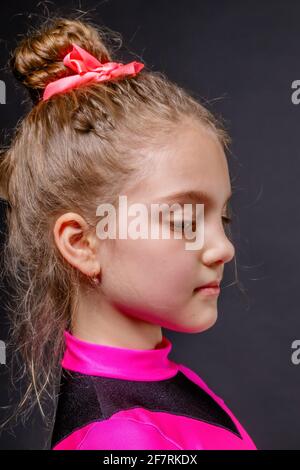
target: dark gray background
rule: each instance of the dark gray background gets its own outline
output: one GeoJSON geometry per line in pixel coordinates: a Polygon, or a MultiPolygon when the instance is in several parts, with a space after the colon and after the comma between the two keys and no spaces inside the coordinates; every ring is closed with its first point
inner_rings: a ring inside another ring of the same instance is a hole
{"type": "MultiPolygon", "coordinates": [[[[247,293],[247,298],[231,283],[234,279],[234,266],[226,266],[223,292],[219,300],[219,319],[213,328],[201,334],[188,334],[164,331],[174,344],[170,357],[193,368],[229,406],[247,430],[259,449],[300,449],[300,367],[291,362],[292,340],[300,339],[299,290],[299,173],[300,167],[299,142],[300,107],[291,102],[291,83],[300,77],[299,33],[300,2],[292,1],[239,1],[227,0],[173,1],[153,1],[114,0],[98,2],[65,1],[63,10],[58,2],[47,2],[40,6],[35,2],[24,0],[22,2],[10,1],[1,5],[0,28],[1,67],[5,63],[10,49],[14,47],[17,35],[26,32],[28,23],[33,24],[46,10],[67,13],[77,8],[90,11],[89,16],[95,21],[121,33],[123,38],[123,50],[133,51],[153,69],[165,72],[170,78],[210,103],[210,109],[225,118],[233,140],[230,164],[233,180],[234,233],[238,267],[238,276],[247,293]]],[[[7,84],[7,104],[0,106],[1,143],[7,142],[10,130],[25,111],[24,96],[11,77],[1,70],[0,77],[7,84]]],[[[0,449],[41,448],[45,438],[38,418],[24,427],[20,425],[13,434],[4,433],[0,440],[0,449]]],[[[7,369],[0,365],[0,404],[5,404],[7,396],[7,369]]],[[[5,313],[2,307],[0,339],[6,340],[5,313]]]]}

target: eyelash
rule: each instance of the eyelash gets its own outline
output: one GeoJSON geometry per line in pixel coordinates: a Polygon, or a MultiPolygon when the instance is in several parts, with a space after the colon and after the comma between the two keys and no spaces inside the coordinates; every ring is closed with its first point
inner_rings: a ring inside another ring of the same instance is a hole
{"type": "Polygon", "coordinates": [[[223,219],[224,224],[228,225],[232,223],[232,218],[228,216],[222,216],[222,221],[223,219]]]}
{"type": "MultiPolygon", "coordinates": [[[[227,226],[231,224],[232,222],[232,218],[228,216],[222,216],[222,220],[224,224],[225,225],[227,226]]],[[[188,225],[195,223],[195,220],[191,221],[193,222],[189,221],[182,221],[182,225],[181,225],[180,229],[183,229],[184,227],[183,223],[190,224],[188,225]]],[[[174,228],[176,224],[172,221],[171,220],[171,224],[172,228],[174,228]]]]}

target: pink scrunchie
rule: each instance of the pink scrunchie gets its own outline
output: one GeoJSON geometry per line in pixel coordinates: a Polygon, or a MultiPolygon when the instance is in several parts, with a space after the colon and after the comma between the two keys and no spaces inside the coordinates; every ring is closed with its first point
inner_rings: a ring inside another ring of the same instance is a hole
{"type": "Polygon", "coordinates": [[[64,65],[74,70],[77,74],[61,78],[50,83],[46,86],[42,98],[44,101],[48,99],[52,96],[59,93],[65,92],[71,89],[79,87],[89,82],[98,82],[107,81],[119,77],[130,75],[135,76],[144,66],[144,64],[139,62],[134,61],[126,64],[111,62],[101,63],[93,56],[84,49],[73,43],[72,42],[73,49],[64,57],[63,61],[64,65]]]}

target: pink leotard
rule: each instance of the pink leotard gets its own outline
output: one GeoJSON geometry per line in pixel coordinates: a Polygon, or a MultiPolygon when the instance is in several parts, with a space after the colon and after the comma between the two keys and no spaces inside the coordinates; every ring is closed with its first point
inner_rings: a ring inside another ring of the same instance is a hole
{"type": "Polygon", "coordinates": [[[124,450],[128,449],[163,450],[240,449],[257,450],[255,444],[242,426],[220,397],[216,395],[196,373],[184,365],[170,360],[168,356],[172,347],[170,340],[163,335],[163,341],[154,349],[143,350],[114,347],[86,342],[65,331],[66,348],[62,362],[62,370],[61,385],[51,446],[53,450],[73,449],[80,450],[124,450]]]}

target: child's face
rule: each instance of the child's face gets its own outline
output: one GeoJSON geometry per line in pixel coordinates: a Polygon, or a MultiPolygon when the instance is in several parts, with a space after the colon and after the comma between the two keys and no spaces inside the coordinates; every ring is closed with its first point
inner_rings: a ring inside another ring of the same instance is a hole
{"type": "MultiPolygon", "coordinates": [[[[163,197],[183,191],[205,191],[210,197],[211,201],[204,204],[204,242],[202,248],[190,251],[185,248],[187,240],[183,233],[181,239],[175,239],[171,233],[171,239],[139,239],[135,240],[131,238],[101,241],[101,290],[111,304],[124,314],[173,330],[185,332],[200,332],[212,326],[217,318],[217,305],[218,295],[205,295],[194,290],[200,286],[222,278],[225,263],[231,261],[234,255],[234,247],[225,234],[222,216],[226,216],[226,204],[231,192],[231,186],[226,157],[222,148],[215,137],[196,123],[179,129],[176,137],[171,140],[167,151],[156,157],[151,176],[130,190],[123,193],[128,199],[128,206],[133,203],[155,203],[164,202],[163,197]]],[[[184,199],[182,203],[191,203],[190,199],[184,199]]]]}

